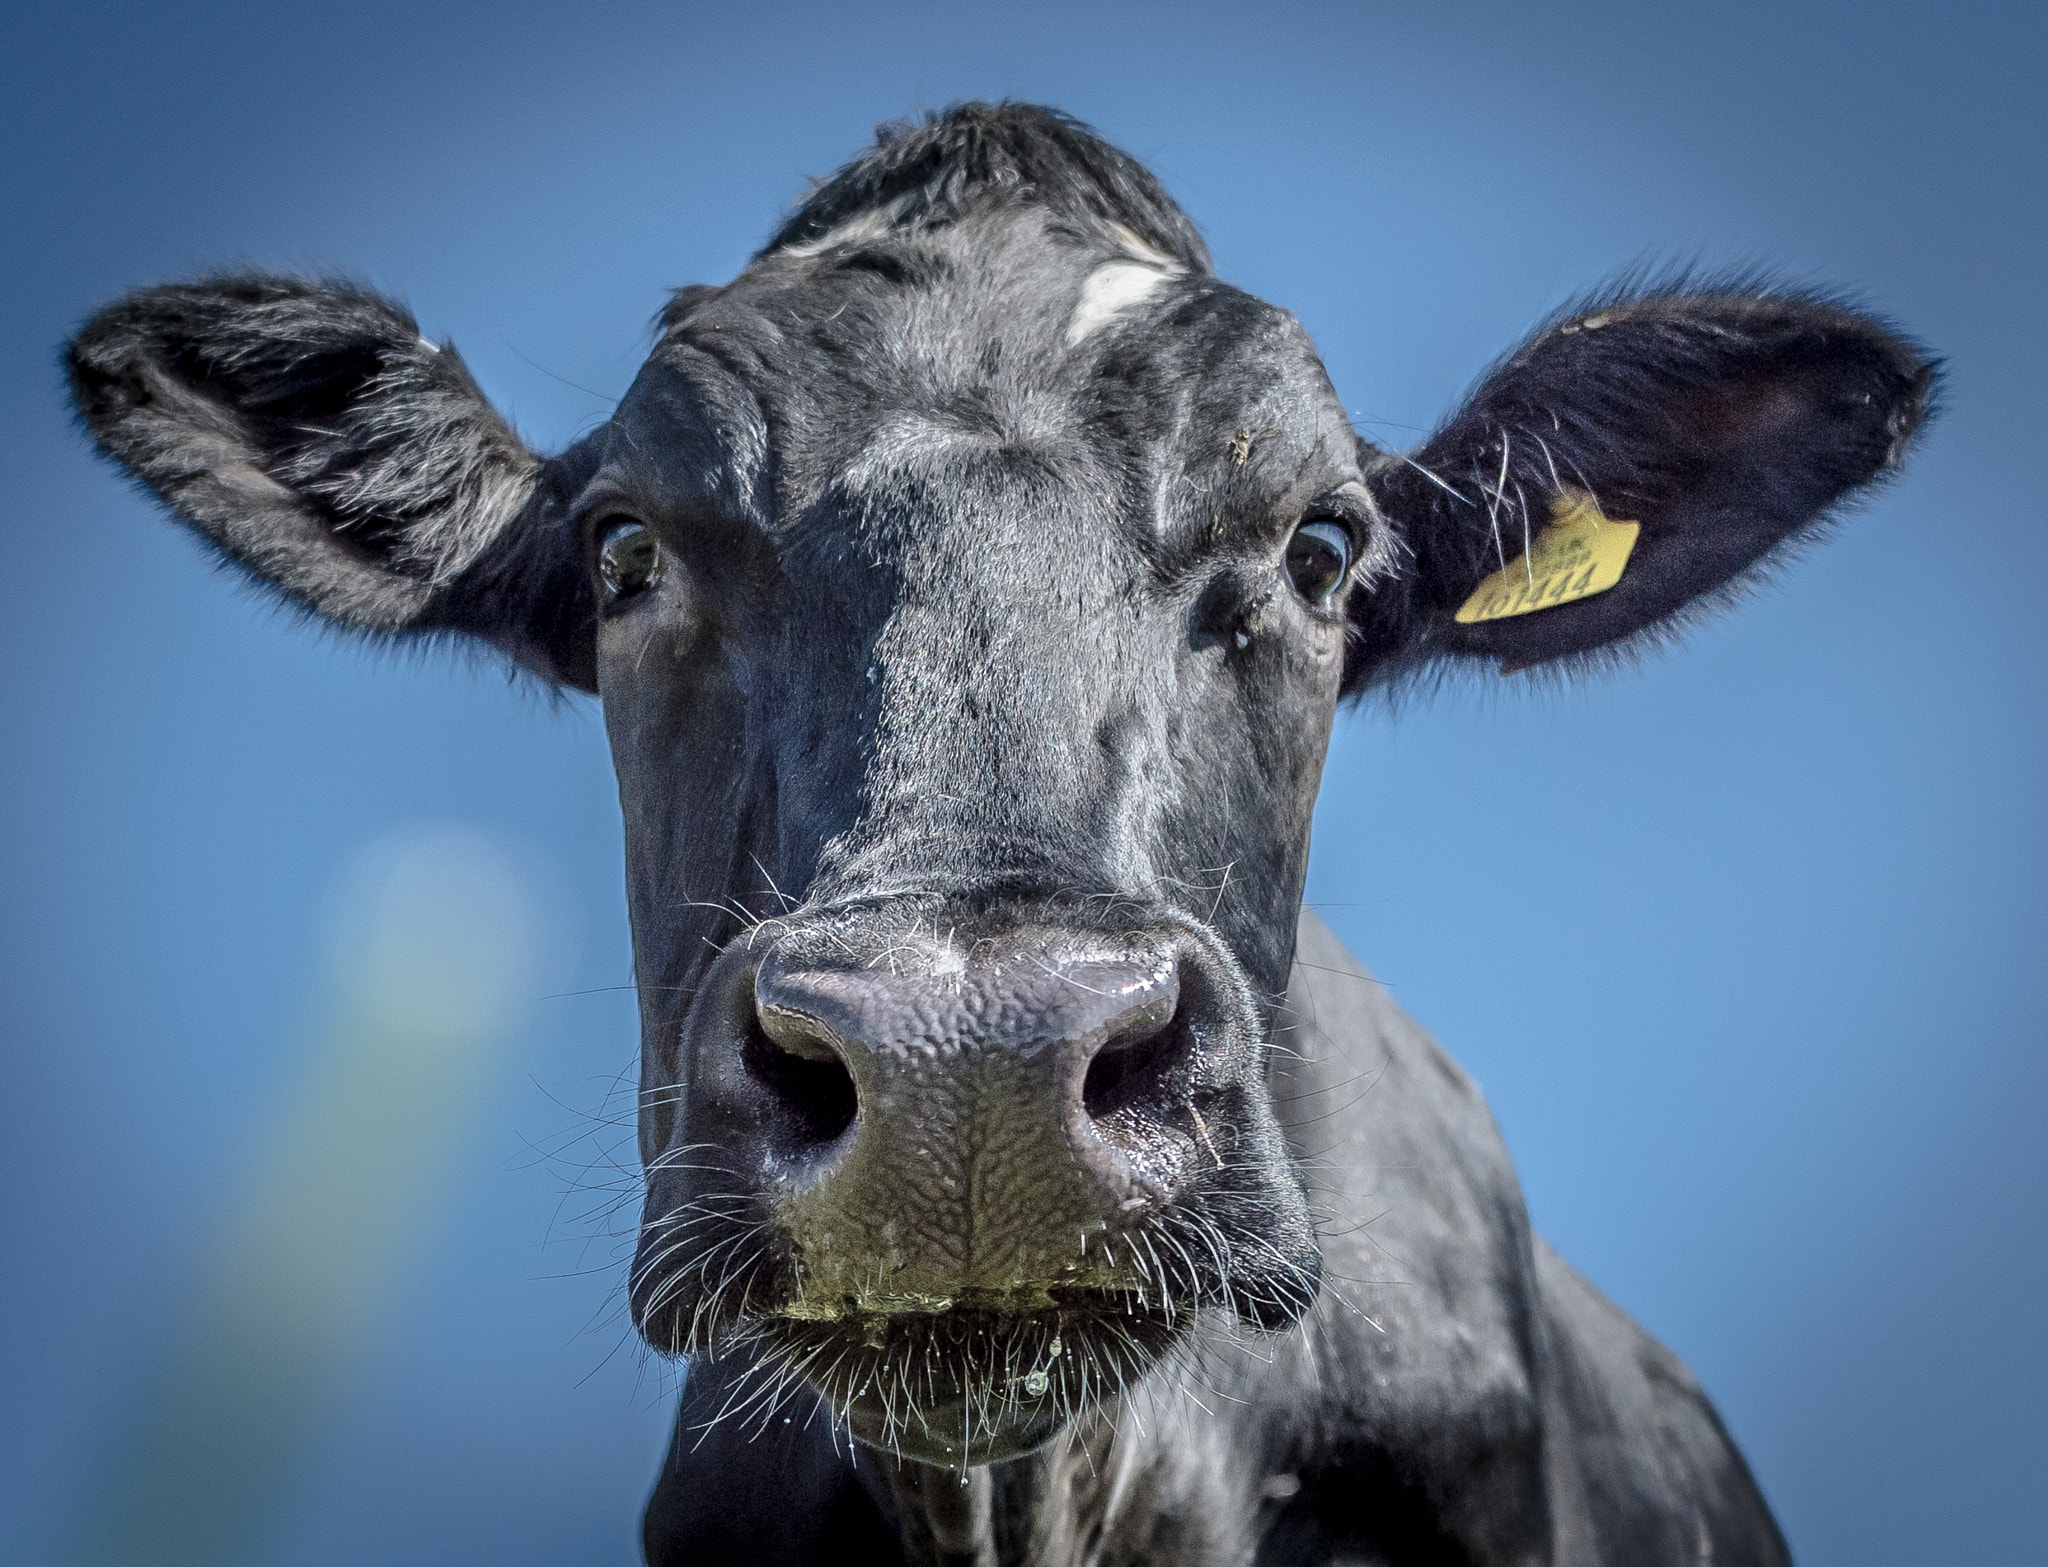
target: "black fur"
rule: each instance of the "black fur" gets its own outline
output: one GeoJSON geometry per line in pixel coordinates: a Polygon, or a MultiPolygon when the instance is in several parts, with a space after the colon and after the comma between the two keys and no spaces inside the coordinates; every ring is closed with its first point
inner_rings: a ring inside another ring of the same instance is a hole
{"type": "Polygon", "coordinates": [[[237,275],[137,293],[93,318],[69,352],[78,409],[103,449],[253,577],[335,624],[380,635],[479,637],[551,680],[601,693],[621,787],[642,1021],[647,1218],[631,1284],[637,1322],[657,1350],[700,1352],[645,1530],[649,1561],[1120,1563],[1783,1563],[1784,1547],[1741,1461],[1686,1372],[1533,1238],[1506,1155],[1473,1086],[1299,907],[1313,797],[1339,699],[1461,663],[1564,667],[1614,657],[1724,599],[1897,463],[1930,408],[1936,371],[1908,339],[1838,301],[1741,280],[1634,279],[1571,307],[1498,364],[1418,453],[1393,457],[1354,435],[1299,324],[1214,277],[1200,237],[1145,170],[1053,110],[969,104],[902,126],[813,192],[736,281],[675,295],[653,354],[605,429],[542,464],[488,407],[452,350],[423,344],[406,312],[353,285],[237,275]],[[1520,554],[1564,489],[1643,529],[1621,583],[1596,597],[1471,626],[1454,614],[1481,579],[1520,554]],[[1283,562],[1304,521],[1350,536],[1358,564],[1327,598],[1304,593],[1283,562]],[[626,592],[602,585],[597,552],[624,529],[663,569],[626,592]]]}
{"type": "Polygon", "coordinates": [[[1149,171],[1063,112],[1028,105],[967,103],[923,119],[882,125],[874,148],[816,187],[758,254],[811,242],[858,216],[890,208],[890,228],[910,232],[947,225],[985,203],[1033,204],[1080,233],[1119,223],[1193,272],[1210,272],[1210,254],[1195,227],[1149,171]]]}

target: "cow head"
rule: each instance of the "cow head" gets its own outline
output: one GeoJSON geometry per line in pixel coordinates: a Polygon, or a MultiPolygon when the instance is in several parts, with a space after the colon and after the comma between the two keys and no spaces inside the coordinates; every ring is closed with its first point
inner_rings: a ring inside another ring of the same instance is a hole
{"type": "Polygon", "coordinates": [[[754,1345],[758,1395],[808,1382],[864,1440],[950,1466],[1021,1452],[1146,1368],[1205,1311],[1284,1328],[1317,1294],[1317,1231],[1267,1083],[1328,732],[1344,695],[1444,662],[1550,666],[1626,648],[1729,591],[1890,465],[1925,414],[1932,372],[1910,344],[1835,304],[1737,286],[1622,289],[1555,319],[1500,364],[1417,453],[1391,456],[1356,437],[1300,324],[1216,278],[1194,229],[1141,168],[1053,112],[974,105],[897,129],[812,196],[733,283],[677,294],[649,359],[606,427],[551,461],[532,455],[485,403],[452,348],[427,343],[398,307],[350,285],[242,275],[136,293],[92,320],[70,349],[75,396],[94,437],[231,560],[321,617],[372,633],[479,637],[548,680],[601,696],[620,781],[642,1016],[645,1219],[630,1292],[641,1332],[663,1352],[754,1345]],[[1634,524],[1620,577],[1536,579],[1543,529],[1569,512],[1586,528],[1634,524]]]}

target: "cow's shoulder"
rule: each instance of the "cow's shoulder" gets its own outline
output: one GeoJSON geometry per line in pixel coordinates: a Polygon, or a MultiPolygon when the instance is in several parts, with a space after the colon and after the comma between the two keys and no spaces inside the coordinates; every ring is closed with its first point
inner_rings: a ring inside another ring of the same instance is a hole
{"type": "Polygon", "coordinates": [[[1274,1360],[1257,1395],[1269,1422],[1265,1450],[1294,1453],[1302,1488],[1269,1532],[1269,1561],[1308,1561],[1332,1547],[1393,1561],[1446,1559],[1648,1564],[1700,1561],[1783,1567],[1786,1548],[1742,1459],[1688,1369],[1533,1235],[1513,1166],[1479,1088],[1311,913],[1304,913],[1275,1091],[1314,1192],[1327,1273],[1325,1294],[1303,1329],[1274,1360]]]}
{"type": "Polygon", "coordinates": [[[1562,1477],[1607,1561],[1646,1564],[1712,1562],[1718,1567],[1788,1567],[1787,1548],[1744,1460],[1696,1380],[1677,1355],[1651,1337],[1539,1239],[1535,1257],[1547,1328],[1546,1367],[1552,1446],[1573,1472],[1562,1477]]]}

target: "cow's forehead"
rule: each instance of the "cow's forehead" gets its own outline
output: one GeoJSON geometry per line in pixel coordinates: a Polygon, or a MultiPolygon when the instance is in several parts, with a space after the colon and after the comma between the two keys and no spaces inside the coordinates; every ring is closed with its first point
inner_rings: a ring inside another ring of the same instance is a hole
{"type": "Polygon", "coordinates": [[[774,488],[773,512],[800,515],[832,488],[905,471],[930,475],[1005,453],[1059,483],[1152,483],[1160,469],[1229,462],[1287,486],[1295,470],[1350,461],[1354,439],[1307,335],[1291,314],[1160,252],[1120,225],[1065,227],[1035,209],[1014,207],[911,233],[875,232],[859,219],[813,241],[766,253],[723,290],[698,290],[679,310],[620,416],[635,437],[620,446],[627,461],[657,445],[684,409],[718,405],[733,459],[759,464],[740,486],[758,494],[764,480],[774,488]]]}

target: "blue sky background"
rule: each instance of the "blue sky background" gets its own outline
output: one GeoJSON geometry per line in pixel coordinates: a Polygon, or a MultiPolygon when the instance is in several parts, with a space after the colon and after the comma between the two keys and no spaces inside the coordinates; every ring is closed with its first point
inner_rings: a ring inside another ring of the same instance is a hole
{"type": "Polygon", "coordinates": [[[583,1138],[633,1052],[615,793],[592,706],[551,706],[485,672],[344,646],[254,601],[86,454],[60,404],[55,345],[90,307],[121,289],[227,262],[351,271],[409,300],[539,447],[565,444],[627,385],[665,286],[728,278],[803,184],[858,149],[876,120],[968,95],[1057,102],[1152,164],[1205,230],[1223,274],[1300,314],[1363,428],[1390,444],[1418,437],[1489,358],[1569,293],[1645,255],[1763,263],[1858,291],[1949,358],[1950,406],[1905,480],[1750,607],[1634,673],[1558,696],[1503,683],[1339,721],[1310,882],[1332,923],[1489,1089],[1541,1227],[1598,1283],[1685,1356],[1714,1395],[1808,1566],[2035,1562],[2048,1531],[2048,990],[2044,990],[2042,356],[2048,246],[2048,38],[2037,6],[1839,4],[1551,5],[471,6],[365,2],[345,7],[17,5],[0,56],[4,260],[0,772],[0,1561],[54,1564],[118,1498],[222,1232],[290,1118],[322,1036],[338,897],[365,848],[428,822],[457,827],[516,867],[545,937],[521,975],[521,1016],[466,1083],[358,1330],[328,1346],[248,1529],[251,1563],[627,1564],[667,1415],[667,1380],[624,1344],[611,1245],[568,1189],[621,1133],[583,1138]]]}

